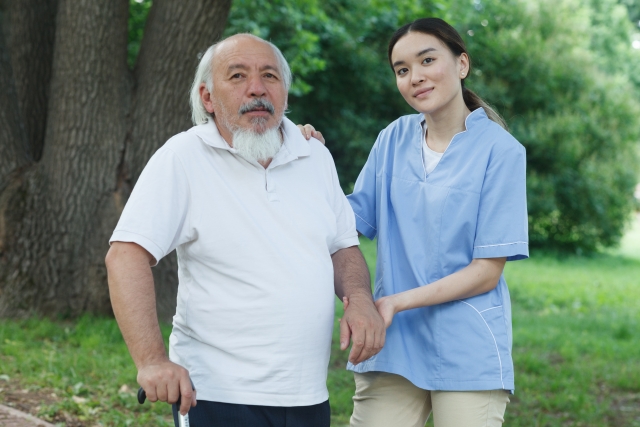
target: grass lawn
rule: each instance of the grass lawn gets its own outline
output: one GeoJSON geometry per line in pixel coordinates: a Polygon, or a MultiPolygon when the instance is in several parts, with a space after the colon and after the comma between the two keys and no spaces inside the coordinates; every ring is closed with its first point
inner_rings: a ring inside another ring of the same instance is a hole
{"type": "MultiPolygon", "coordinates": [[[[514,352],[517,391],[507,409],[506,421],[509,426],[640,426],[640,244],[640,220],[626,236],[621,248],[591,257],[558,257],[534,253],[531,259],[508,264],[505,272],[512,294],[514,322],[514,352]]],[[[87,316],[74,323],[32,319],[24,321],[0,320],[0,403],[11,403],[62,426],[171,426],[167,405],[161,404],[138,406],[134,393],[136,372],[114,320],[87,316]]],[[[336,325],[328,383],[330,391],[334,426],[347,425],[352,406],[353,378],[344,368],[347,353],[338,349],[336,325]]],[[[371,268],[375,264],[375,246],[364,238],[362,248],[371,268]]],[[[341,304],[336,304],[336,318],[342,316],[341,304]]],[[[163,333],[167,336],[171,328],[164,325],[163,333]]]]}

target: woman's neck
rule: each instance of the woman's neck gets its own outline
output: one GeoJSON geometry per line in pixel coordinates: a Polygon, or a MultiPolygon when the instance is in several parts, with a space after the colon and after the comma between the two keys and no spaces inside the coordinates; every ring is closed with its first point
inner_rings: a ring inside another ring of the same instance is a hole
{"type": "Polygon", "coordinates": [[[466,130],[465,123],[466,117],[470,114],[470,110],[466,106],[460,98],[460,102],[456,102],[455,105],[450,105],[450,108],[443,108],[436,112],[424,114],[427,126],[426,142],[429,148],[437,152],[444,152],[453,138],[456,134],[466,130]]]}

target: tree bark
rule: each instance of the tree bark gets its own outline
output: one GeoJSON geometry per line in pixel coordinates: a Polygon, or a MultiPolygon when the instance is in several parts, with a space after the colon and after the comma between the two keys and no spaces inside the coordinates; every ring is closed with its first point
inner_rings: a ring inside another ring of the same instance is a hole
{"type": "Polygon", "coordinates": [[[19,109],[24,124],[28,146],[28,153],[32,159],[39,160],[42,152],[46,122],[55,30],[55,17],[57,6],[57,0],[6,0],[8,3],[6,9],[6,23],[8,27],[8,44],[11,55],[11,63],[17,95],[19,109]]]}
{"type": "Polygon", "coordinates": [[[109,311],[103,301],[109,296],[105,286],[106,275],[99,245],[105,247],[106,227],[101,223],[109,211],[113,217],[117,211],[109,208],[114,178],[125,136],[128,96],[126,56],[128,0],[61,0],[59,4],[51,74],[51,83],[42,160],[21,176],[19,183],[11,187],[6,195],[5,219],[4,252],[1,266],[4,280],[0,305],[0,315],[26,315],[32,312],[47,314],[76,315],[87,311],[102,312],[109,311]]]}
{"type": "MultiPolygon", "coordinates": [[[[27,140],[23,122],[19,114],[17,93],[13,79],[13,72],[10,61],[9,53],[5,42],[4,31],[0,31],[0,195],[9,183],[13,175],[23,167],[30,163],[27,146],[27,140]]],[[[0,234],[3,224],[0,220],[0,234]]],[[[2,244],[0,240],[0,254],[2,251],[2,244]]],[[[0,21],[0,25],[4,22],[0,21]]]]}
{"type": "MultiPolygon", "coordinates": [[[[10,29],[11,41],[5,45],[0,34],[0,144],[0,245],[0,316],[24,316],[32,314],[76,316],[86,312],[111,313],[103,259],[108,249],[108,241],[132,187],[151,154],[171,136],[189,127],[188,90],[197,61],[197,54],[218,39],[225,25],[231,1],[189,0],[179,2],[156,0],[150,12],[140,53],[134,72],[129,71],[126,64],[128,0],[47,0],[49,7],[42,11],[13,9],[10,29]],[[51,22],[56,15],[50,59],[46,65],[48,34],[30,35],[35,26],[51,22]],[[37,93],[28,93],[39,81],[44,88],[37,93]],[[38,145],[40,131],[37,126],[43,127],[42,144],[38,145]],[[17,69],[21,70],[21,78],[16,77],[17,69]]],[[[170,255],[155,270],[160,316],[166,320],[174,313],[177,284],[175,255],[170,255]]],[[[26,9],[37,9],[41,1],[25,0],[18,3],[26,9]]]]}

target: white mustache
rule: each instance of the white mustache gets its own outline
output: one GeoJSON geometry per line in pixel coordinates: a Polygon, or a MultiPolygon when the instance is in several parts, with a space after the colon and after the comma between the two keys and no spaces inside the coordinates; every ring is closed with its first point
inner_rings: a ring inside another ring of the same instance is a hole
{"type": "Polygon", "coordinates": [[[238,112],[240,116],[251,111],[257,110],[257,109],[261,108],[267,111],[271,114],[275,114],[275,109],[272,103],[266,100],[259,98],[241,106],[238,112]]]}

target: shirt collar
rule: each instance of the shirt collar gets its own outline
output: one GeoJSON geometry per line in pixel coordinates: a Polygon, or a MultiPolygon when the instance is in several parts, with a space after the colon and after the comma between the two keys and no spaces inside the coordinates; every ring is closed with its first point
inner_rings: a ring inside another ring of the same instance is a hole
{"type": "MultiPolygon", "coordinates": [[[[293,122],[283,115],[283,121],[281,127],[283,134],[283,145],[280,151],[276,155],[271,163],[270,167],[274,167],[302,157],[309,156],[311,152],[310,147],[310,143],[303,137],[301,132],[293,122]]],[[[212,147],[229,151],[235,154],[236,150],[229,145],[221,136],[218,129],[213,120],[209,120],[207,123],[195,126],[188,131],[195,134],[206,144],[212,147]]]]}
{"type": "MultiPolygon", "coordinates": [[[[483,107],[479,107],[472,111],[465,119],[465,130],[464,132],[470,129],[483,121],[488,118],[487,114],[483,107]]],[[[426,121],[423,114],[418,114],[418,118],[420,119],[419,124],[422,130],[426,130],[426,121]]]]}

